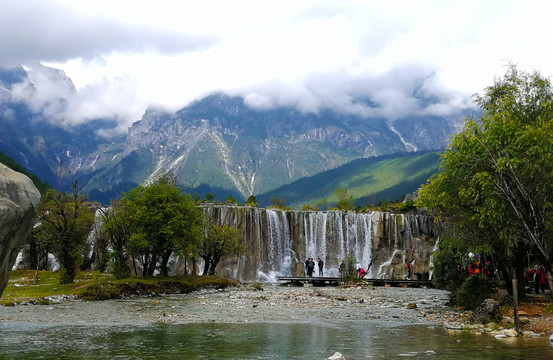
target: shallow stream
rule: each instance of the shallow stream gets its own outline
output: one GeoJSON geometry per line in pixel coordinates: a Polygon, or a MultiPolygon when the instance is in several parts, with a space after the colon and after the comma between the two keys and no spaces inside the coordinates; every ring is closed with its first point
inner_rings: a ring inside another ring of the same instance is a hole
{"type": "Polygon", "coordinates": [[[534,339],[515,339],[510,342],[495,339],[489,336],[465,334],[451,336],[442,328],[422,325],[408,326],[385,322],[353,322],[333,324],[281,324],[275,323],[253,324],[196,324],[128,326],[112,325],[66,326],[10,322],[0,324],[0,358],[5,359],[312,359],[325,359],[338,351],[348,359],[393,359],[406,357],[424,359],[553,359],[553,350],[546,338],[534,339]]]}
{"type": "Polygon", "coordinates": [[[245,287],[234,289],[201,291],[185,295],[157,296],[93,302],[67,301],[49,305],[20,305],[12,307],[0,306],[0,359],[303,359],[325,359],[339,351],[348,359],[393,359],[409,357],[423,359],[553,359],[553,349],[546,337],[496,339],[489,335],[475,335],[459,332],[451,336],[441,323],[457,317],[446,305],[449,293],[435,289],[368,287],[344,288],[295,288],[267,285],[263,291],[253,291],[245,287]],[[415,308],[409,309],[408,304],[416,304],[415,308]]]}

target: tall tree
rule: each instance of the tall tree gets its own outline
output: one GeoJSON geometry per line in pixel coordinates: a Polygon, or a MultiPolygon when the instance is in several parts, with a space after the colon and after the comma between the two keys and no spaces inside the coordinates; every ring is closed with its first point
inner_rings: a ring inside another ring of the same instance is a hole
{"type": "Polygon", "coordinates": [[[336,207],[341,210],[347,211],[349,210],[353,210],[354,206],[354,199],[353,195],[349,195],[347,189],[343,188],[336,188],[334,191],[334,195],[337,199],[337,202],[336,207]]]}
{"type": "Polygon", "coordinates": [[[234,227],[225,224],[223,225],[215,225],[211,226],[199,246],[199,254],[204,261],[204,266],[203,275],[215,275],[217,266],[222,257],[226,255],[239,255],[242,250],[242,246],[240,242],[242,236],[241,231],[234,227]]]}
{"type": "Polygon", "coordinates": [[[485,89],[484,94],[475,96],[476,102],[483,110],[481,118],[466,120],[464,130],[453,138],[451,144],[442,156],[441,172],[426,184],[420,194],[420,204],[436,210],[441,214],[456,219],[456,225],[470,226],[483,238],[495,245],[495,249],[503,249],[517,276],[521,277],[522,255],[530,249],[546,267],[550,285],[553,289],[553,91],[550,80],[535,72],[531,73],[519,72],[515,65],[510,65],[505,76],[499,79],[491,86],[485,89]],[[490,228],[495,230],[495,237],[486,233],[490,228]]]}
{"type": "Polygon", "coordinates": [[[79,193],[77,181],[71,181],[73,193],[69,194],[52,190],[47,191],[42,201],[39,218],[41,223],[40,230],[40,236],[50,244],[50,248],[54,253],[60,264],[60,283],[64,284],[72,283],[75,277],[77,268],[82,260],[81,251],[94,222],[94,207],[89,206],[84,196],[79,193]]]}
{"type": "Polygon", "coordinates": [[[109,208],[100,208],[99,210],[103,221],[102,232],[107,239],[111,249],[111,260],[113,264],[114,273],[115,277],[121,279],[130,276],[129,257],[129,240],[133,231],[132,224],[132,214],[129,213],[125,197],[124,199],[112,200],[109,208]]]}
{"type": "Polygon", "coordinates": [[[122,197],[131,220],[131,226],[133,230],[129,237],[128,246],[129,251],[140,258],[143,266],[143,275],[153,275],[158,265],[162,275],[168,275],[168,264],[171,254],[180,251],[184,251],[199,241],[201,237],[203,214],[189,194],[182,193],[180,189],[175,186],[174,179],[167,177],[162,177],[155,183],[146,187],[140,186],[131,190],[122,197]]]}

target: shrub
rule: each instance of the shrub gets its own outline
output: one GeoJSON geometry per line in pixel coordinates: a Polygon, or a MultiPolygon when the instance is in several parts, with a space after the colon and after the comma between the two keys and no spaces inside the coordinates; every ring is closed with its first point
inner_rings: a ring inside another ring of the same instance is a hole
{"type": "Polygon", "coordinates": [[[245,205],[250,206],[257,207],[259,206],[256,199],[254,195],[250,195],[247,200],[246,199],[245,205]]]}
{"type": "Polygon", "coordinates": [[[316,206],[309,204],[303,204],[301,209],[303,210],[301,211],[318,211],[318,208],[316,206]]]}
{"type": "Polygon", "coordinates": [[[115,299],[121,299],[121,291],[120,287],[116,284],[109,282],[97,282],[87,286],[85,291],[81,295],[82,300],[87,301],[93,301],[115,299]]]}
{"type": "Polygon", "coordinates": [[[238,203],[234,198],[232,194],[230,195],[226,198],[225,203],[228,204],[238,205],[238,203]]]}
{"type": "Polygon", "coordinates": [[[493,291],[493,286],[491,281],[484,276],[478,275],[476,276],[468,277],[457,291],[453,295],[453,302],[455,305],[462,306],[466,309],[473,309],[483,303],[485,299],[489,298],[493,291]]]}
{"type": "Polygon", "coordinates": [[[355,268],[356,261],[352,256],[348,256],[341,262],[344,266],[344,270],[340,273],[340,278],[342,282],[346,282],[357,281],[358,279],[358,274],[355,268]]]}
{"type": "Polygon", "coordinates": [[[439,288],[444,288],[450,291],[455,291],[465,280],[468,276],[468,271],[466,261],[464,254],[468,253],[468,249],[467,245],[460,241],[450,237],[444,237],[440,244],[440,249],[434,253],[434,267],[433,278],[435,285],[439,288]]]}

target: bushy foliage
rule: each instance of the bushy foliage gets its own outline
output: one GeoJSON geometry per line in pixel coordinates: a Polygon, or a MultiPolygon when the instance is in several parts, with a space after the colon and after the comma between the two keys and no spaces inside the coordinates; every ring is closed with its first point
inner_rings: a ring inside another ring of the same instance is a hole
{"type": "Polygon", "coordinates": [[[60,264],[60,284],[67,284],[72,283],[75,277],[76,271],[82,261],[81,251],[94,222],[94,209],[89,207],[85,197],[79,194],[76,182],[72,182],[73,188],[73,194],[69,194],[62,192],[58,192],[52,189],[48,191],[42,199],[39,216],[39,220],[41,224],[38,231],[41,239],[49,244],[49,248],[53,251],[60,264]]]}
{"type": "Polygon", "coordinates": [[[181,252],[185,253],[190,249],[195,247],[201,238],[203,215],[193,199],[189,194],[182,193],[171,178],[162,177],[156,183],[146,187],[140,186],[123,195],[121,202],[125,206],[122,215],[129,221],[129,234],[126,246],[127,252],[140,259],[143,266],[143,275],[153,275],[159,262],[159,269],[162,275],[168,275],[168,262],[171,255],[176,252],[181,252]]]}
{"type": "Polygon", "coordinates": [[[355,267],[356,263],[356,262],[355,258],[351,256],[346,256],[348,257],[344,258],[340,266],[341,271],[340,274],[340,278],[341,282],[347,282],[356,281],[358,278],[358,274],[355,267]]]}
{"type": "Polygon", "coordinates": [[[301,211],[318,211],[318,208],[316,206],[309,204],[303,204],[301,209],[303,210],[301,211]]]}
{"type": "Polygon", "coordinates": [[[289,210],[290,208],[286,206],[286,199],[277,196],[277,197],[270,198],[272,199],[271,200],[272,205],[268,207],[270,208],[274,208],[282,210],[289,210]]]}
{"type": "Polygon", "coordinates": [[[433,276],[435,285],[440,288],[444,288],[452,291],[458,288],[464,281],[468,275],[468,272],[465,265],[465,256],[468,252],[468,248],[467,244],[452,237],[444,237],[440,244],[439,250],[434,253],[434,269],[433,276]]]}
{"type": "Polygon", "coordinates": [[[349,195],[347,189],[342,188],[338,188],[334,190],[334,195],[337,199],[337,202],[336,207],[340,210],[346,211],[351,210],[353,210],[354,206],[354,199],[353,195],[349,195]]]}
{"type": "MultiPolygon", "coordinates": [[[[496,259],[518,278],[523,278],[525,255],[532,251],[549,270],[553,268],[553,193],[553,94],[552,82],[537,72],[527,73],[520,71],[512,64],[503,78],[496,79],[493,85],[485,89],[484,94],[475,96],[475,102],[482,110],[482,115],[476,119],[466,118],[464,129],[452,138],[447,149],[443,154],[440,173],[432,177],[419,193],[418,204],[435,211],[440,217],[452,219],[451,225],[465,232],[469,229],[474,233],[472,243],[478,241],[491,247],[496,259]]],[[[509,290],[508,276],[503,275],[509,290]]]]}
{"type": "Polygon", "coordinates": [[[493,285],[491,281],[484,276],[478,275],[466,278],[466,279],[461,286],[453,295],[453,302],[455,305],[462,306],[466,309],[473,309],[483,303],[485,299],[489,298],[493,291],[493,285]]]}
{"type": "Polygon", "coordinates": [[[228,196],[225,201],[226,204],[231,204],[238,205],[238,203],[234,198],[232,194],[228,196]]]}
{"type": "Polygon", "coordinates": [[[221,258],[226,255],[239,255],[242,251],[242,246],[240,241],[242,237],[242,232],[238,229],[225,224],[226,225],[219,225],[211,226],[199,245],[198,250],[198,255],[204,259],[204,268],[203,275],[215,275],[217,266],[221,258]]]}
{"type": "Polygon", "coordinates": [[[250,206],[259,206],[256,199],[254,195],[250,195],[247,199],[245,203],[245,205],[250,206]]]}

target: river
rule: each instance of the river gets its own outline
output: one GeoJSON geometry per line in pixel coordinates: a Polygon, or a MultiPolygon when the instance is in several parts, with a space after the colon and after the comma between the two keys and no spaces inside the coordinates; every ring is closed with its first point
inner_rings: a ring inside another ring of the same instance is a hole
{"type": "Polygon", "coordinates": [[[0,359],[268,359],[325,359],[338,351],[348,359],[392,359],[408,357],[423,359],[553,359],[553,349],[546,337],[533,339],[514,338],[499,340],[491,336],[457,332],[453,336],[440,324],[456,315],[446,306],[447,292],[433,289],[387,288],[366,287],[345,289],[333,288],[289,288],[277,286],[265,286],[265,291],[256,291],[249,287],[219,291],[214,290],[185,295],[172,295],[97,302],[65,301],[51,305],[20,305],[13,307],[0,307],[0,359]],[[408,309],[407,305],[415,303],[417,308],[408,309]]]}

